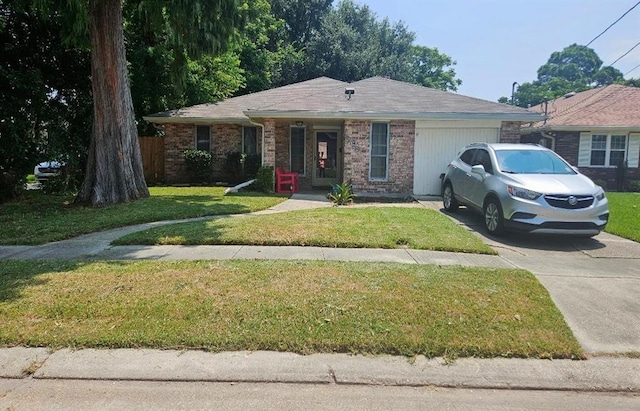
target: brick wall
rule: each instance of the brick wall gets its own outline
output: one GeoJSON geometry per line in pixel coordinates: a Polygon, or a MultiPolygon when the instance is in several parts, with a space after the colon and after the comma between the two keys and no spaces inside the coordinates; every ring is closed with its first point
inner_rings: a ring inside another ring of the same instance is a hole
{"type": "Polygon", "coordinates": [[[504,143],[520,143],[521,135],[521,122],[517,121],[503,121],[501,124],[499,142],[504,143]]]}
{"type": "MultiPolygon", "coordinates": [[[[164,126],[165,134],[165,179],[168,184],[189,183],[189,175],[186,173],[183,154],[185,150],[191,149],[195,149],[194,124],[167,124],[164,126]]],[[[238,125],[228,124],[215,124],[211,126],[211,152],[213,161],[212,172],[215,179],[219,179],[222,173],[222,168],[227,152],[242,151],[242,127],[238,125]]]]}
{"type": "Polygon", "coordinates": [[[371,121],[355,120],[346,120],[344,126],[344,181],[351,182],[355,192],[359,194],[384,195],[410,195],[413,190],[413,173],[415,138],[415,121],[391,121],[389,130],[390,136],[388,179],[384,181],[373,181],[369,180],[370,152],[370,137],[371,121]]]}

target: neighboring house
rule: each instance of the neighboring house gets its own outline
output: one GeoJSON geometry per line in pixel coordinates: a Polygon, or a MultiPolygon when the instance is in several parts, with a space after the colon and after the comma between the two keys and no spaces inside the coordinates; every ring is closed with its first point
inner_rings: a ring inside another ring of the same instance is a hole
{"type": "Polygon", "coordinates": [[[617,189],[617,179],[618,165],[623,161],[627,162],[627,181],[640,179],[639,163],[640,159],[640,88],[617,85],[611,85],[578,93],[571,93],[557,99],[530,109],[547,115],[548,119],[523,126],[521,142],[527,142],[541,144],[551,148],[591,178],[605,183],[608,189],[617,189]]]}
{"type": "Polygon", "coordinates": [[[261,155],[262,164],[283,168],[300,174],[300,189],[329,188],[332,183],[351,182],[354,190],[358,194],[398,196],[440,194],[440,175],[460,148],[471,142],[519,142],[521,124],[539,120],[541,115],[523,109],[379,77],[375,77],[352,83],[322,77],[316,79],[228,99],[217,103],[199,105],[146,116],[146,120],[164,128],[165,150],[165,178],[168,183],[186,182],[187,176],[184,170],[183,151],[194,148],[210,151],[214,159],[214,174],[219,173],[226,154],[233,151],[261,155]]]}

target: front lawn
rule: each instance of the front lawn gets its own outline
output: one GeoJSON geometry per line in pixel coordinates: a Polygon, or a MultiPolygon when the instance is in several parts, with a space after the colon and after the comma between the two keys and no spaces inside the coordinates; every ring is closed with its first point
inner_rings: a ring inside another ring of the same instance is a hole
{"type": "Polygon", "coordinates": [[[198,245],[228,244],[337,247],[354,248],[406,248],[475,253],[496,254],[494,250],[464,228],[457,225],[437,211],[421,208],[389,207],[335,207],[290,212],[279,214],[245,216],[238,218],[193,222],[164,226],[132,234],[115,241],[116,245],[137,244],[162,245],[171,244],[198,245]]]}
{"type": "Polygon", "coordinates": [[[610,213],[610,219],[605,231],[640,243],[640,193],[623,193],[614,192],[606,194],[609,203],[610,213]]]}
{"type": "Polygon", "coordinates": [[[0,245],[32,245],[61,240],[87,233],[113,228],[149,222],[215,215],[246,213],[269,208],[285,200],[282,196],[254,193],[223,195],[224,187],[150,187],[150,197],[130,203],[98,208],[73,205],[73,196],[46,195],[39,191],[28,191],[18,200],[0,205],[0,245]]]}
{"type": "Polygon", "coordinates": [[[68,262],[0,261],[0,345],[87,348],[145,347],[163,349],[202,349],[215,351],[266,350],[306,353],[333,352],[400,355],[503,357],[550,358],[584,358],[584,354],[547,292],[532,274],[522,270],[371,263],[293,261],[68,262]]]}

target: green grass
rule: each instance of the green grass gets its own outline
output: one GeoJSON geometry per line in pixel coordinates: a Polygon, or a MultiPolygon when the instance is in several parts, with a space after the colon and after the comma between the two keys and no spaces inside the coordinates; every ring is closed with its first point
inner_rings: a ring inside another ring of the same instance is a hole
{"type": "Polygon", "coordinates": [[[123,262],[40,262],[0,261],[0,346],[93,347],[143,347],[163,349],[248,350],[268,350],[304,353],[331,352],[462,357],[584,358],[584,354],[547,292],[532,274],[522,270],[371,263],[276,261],[242,261],[123,262]]]}
{"type": "Polygon", "coordinates": [[[27,191],[19,200],[0,205],[0,245],[32,245],[61,240],[87,233],[118,227],[148,222],[214,215],[245,213],[266,209],[284,201],[285,197],[256,193],[248,193],[223,195],[224,187],[150,187],[150,198],[129,203],[97,208],[74,205],[72,196],[62,196],[46,195],[39,191],[27,191]]]}
{"type": "Polygon", "coordinates": [[[475,253],[496,254],[494,250],[464,228],[457,225],[448,218],[433,210],[421,208],[387,207],[367,207],[361,208],[345,207],[294,211],[283,214],[273,214],[175,224],[132,234],[117,240],[114,244],[174,244],[195,245],[232,244],[339,247],[354,248],[406,248],[475,253]]]}
{"type": "Polygon", "coordinates": [[[610,215],[610,219],[605,231],[640,243],[640,193],[607,193],[607,198],[609,203],[610,215]]]}

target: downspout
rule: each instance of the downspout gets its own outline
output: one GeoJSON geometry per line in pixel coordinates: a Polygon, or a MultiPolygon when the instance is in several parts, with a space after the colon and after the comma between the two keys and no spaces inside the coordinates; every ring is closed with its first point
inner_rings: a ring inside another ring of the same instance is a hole
{"type": "Polygon", "coordinates": [[[552,143],[550,148],[551,148],[552,151],[555,151],[555,136],[553,136],[543,131],[541,131],[541,135],[542,137],[550,139],[552,143]]]}

